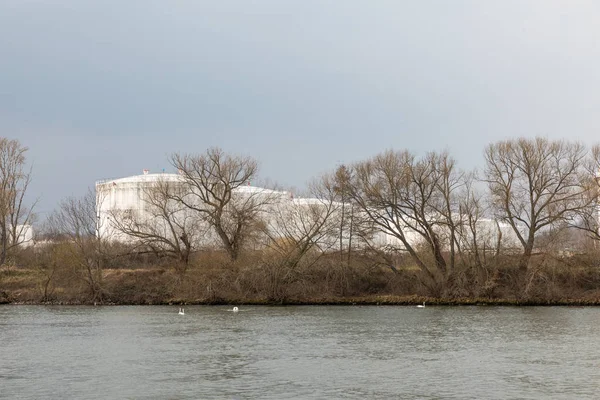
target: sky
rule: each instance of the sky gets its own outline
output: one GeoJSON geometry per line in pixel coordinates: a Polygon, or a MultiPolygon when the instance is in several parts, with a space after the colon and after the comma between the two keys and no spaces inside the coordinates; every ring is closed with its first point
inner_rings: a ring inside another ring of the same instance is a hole
{"type": "Polygon", "coordinates": [[[16,139],[29,148],[27,154],[33,180],[28,191],[29,202],[38,199],[37,211],[42,219],[65,197],[83,195],[97,180],[141,174],[143,169],[172,172],[168,157],[175,152],[197,154],[217,145],[229,153],[253,156],[260,162],[260,177],[284,187],[304,188],[309,181],[343,163],[361,161],[387,149],[408,150],[418,153],[448,150],[462,169],[482,167],[484,146],[501,139],[539,136],[580,141],[590,145],[600,141],[600,2],[571,0],[477,0],[361,1],[265,0],[213,1],[149,0],[4,0],[0,2],[0,136],[16,139]]]}

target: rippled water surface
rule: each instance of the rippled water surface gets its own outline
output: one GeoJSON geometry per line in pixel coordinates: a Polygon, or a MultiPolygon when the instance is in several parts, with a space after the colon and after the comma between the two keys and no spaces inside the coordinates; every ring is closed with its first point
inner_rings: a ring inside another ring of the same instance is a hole
{"type": "Polygon", "coordinates": [[[185,316],[178,315],[178,307],[142,306],[121,307],[13,306],[0,306],[0,399],[405,399],[597,399],[600,395],[600,308],[406,307],[240,307],[238,314],[228,311],[231,307],[187,306],[185,316]]]}

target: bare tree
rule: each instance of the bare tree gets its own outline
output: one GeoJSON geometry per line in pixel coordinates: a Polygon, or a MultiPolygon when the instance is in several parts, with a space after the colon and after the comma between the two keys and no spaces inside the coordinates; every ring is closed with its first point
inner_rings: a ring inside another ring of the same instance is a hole
{"type": "Polygon", "coordinates": [[[352,243],[356,228],[355,221],[354,205],[350,198],[349,189],[352,171],[345,165],[340,165],[332,176],[325,175],[322,179],[321,184],[324,188],[328,188],[335,200],[340,202],[341,205],[339,223],[339,248],[340,266],[344,265],[344,251],[347,251],[346,266],[350,264],[352,249],[352,243]]]}
{"type": "Polygon", "coordinates": [[[48,302],[53,300],[56,287],[56,277],[59,273],[61,262],[59,255],[60,251],[60,244],[53,243],[45,245],[45,246],[43,251],[36,252],[36,261],[34,264],[37,274],[38,281],[37,284],[41,297],[41,302],[48,302]]]}
{"type": "Polygon", "coordinates": [[[160,178],[143,186],[141,200],[143,204],[142,210],[111,210],[110,215],[113,226],[117,231],[134,239],[137,246],[151,249],[154,253],[174,258],[180,262],[181,267],[179,272],[184,272],[189,263],[192,252],[198,250],[199,240],[206,232],[207,226],[191,210],[175,199],[186,197],[185,188],[181,181],[171,181],[160,178]]]}
{"type": "Polygon", "coordinates": [[[489,187],[497,216],[511,226],[523,248],[519,266],[522,270],[527,268],[535,246],[537,235],[544,230],[563,224],[574,222],[583,208],[589,203],[588,188],[582,176],[586,175],[585,167],[587,154],[584,146],[576,142],[554,141],[539,137],[534,139],[519,139],[502,141],[489,145],[485,151],[485,179],[489,187]]]}
{"type": "Polygon", "coordinates": [[[600,242],[600,145],[594,145],[591,150],[589,159],[587,161],[585,171],[582,178],[583,185],[588,188],[583,202],[586,205],[579,210],[579,217],[574,224],[570,224],[570,227],[582,230],[592,240],[596,248],[600,242]]]}
{"type": "Polygon", "coordinates": [[[27,147],[23,147],[18,140],[12,140],[5,138],[0,138],[0,265],[4,264],[10,251],[20,245],[25,239],[25,233],[32,221],[33,215],[33,206],[27,207],[24,202],[26,192],[31,179],[31,170],[26,171],[25,167],[27,147]]]}
{"type": "Polygon", "coordinates": [[[434,180],[435,184],[435,190],[434,194],[431,198],[431,204],[433,208],[433,213],[439,215],[439,224],[444,229],[438,231],[439,236],[445,236],[445,243],[449,248],[449,259],[448,271],[451,275],[455,268],[457,251],[460,253],[460,243],[458,233],[464,224],[464,217],[460,212],[461,189],[466,186],[468,177],[464,172],[457,170],[456,163],[454,159],[446,152],[441,153],[428,153],[424,160],[428,168],[436,171],[434,180]]]}
{"type": "MultiPolygon", "coordinates": [[[[455,202],[452,196],[457,186],[457,179],[453,177],[453,161],[445,154],[429,153],[422,160],[407,151],[396,152],[386,151],[366,161],[356,163],[353,167],[353,175],[349,192],[352,200],[383,232],[399,240],[418,266],[433,283],[439,282],[438,277],[446,279],[450,271],[443,255],[443,243],[441,235],[441,228],[450,224],[454,224],[452,215],[455,202]],[[433,259],[433,263],[429,263],[418,251],[415,235],[424,243],[433,259]]],[[[450,237],[450,243],[456,240],[450,237]]]]}
{"type": "MultiPolygon", "coordinates": [[[[485,236],[485,232],[481,232],[480,223],[487,210],[486,204],[483,200],[483,195],[474,188],[475,178],[473,174],[469,174],[465,180],[465,186],[460,198],[459,213],[464,222],[458,226],[458,236],[460,243],[459,248],[461,249],[460,254],[465,264],[471,264],[470,260],[465,260],[468,258],[473,260],[473,264],[478,268],[482,268],[485,263],[485,258],[488,252],[486,246],[490,244],[485,236]]],[[[497,253],[500,250],[498,242],[497,253]]]]}
{"type": "Polygon", "coordinates": [[[322,183],[329,180],[325,179],[321,182],[311,184],[311,198],[282,198],[269,207],[264,218],[264,233],[266,252],[265,263],[269,270],[271,293],[272,298],[280,298],[278,292],[282,283],[294,278],[300,265],[313,265],[324,253],[336,247],[338,236],[341,203],[334,201],[333,186],[322,183]]]}
{"type": "Polygon", "coordinates": [[[338,205],[332,220],[338,224],[336,228],[338,232],[339,269],[338,273],[343,295],[349,288],[351,267],[359,264],[358,260],[370,259],[369,264],[378,266],[383,265],[392,269],[394,273],[398,272],[394,264],[393,257],[389,257],[389,249],[379,243],[381,238],[378,234],[380,230],[376,227],[370,218],[362,211],[352,198],[351,191],[353,176],[353,171],[351,167],[343,165],[336,169],[334,173],[323,176],[320,183],[323,192],[332,198],[338,205]],[[383,259],[383,263],[377,261],[383,259]],[[356,259],[355,255],[361,256],[356,259]]]}
{"type": "Polygon", "coordinates": [[[465,186],[461,189],[460,200],[460,209],[459,213],[463,222],[458,226],[459,254],[460,258],[464,265],[470,268],[471,283],[476,284],[472,288],[478,290],[480,294],[490,296],[498,285],[499,276],[498,264],[493,262],[502,252],[513,251],[517,244],[509,226],[491,217],[491,210],[490,201],[484,189],[479,187],[479,180],[473,172],[465,175],[465,186]]]}
{"type": "Polygon", "coordinates": [[[257,176],[258,170],[258,165],[254,158],[230,155],[217,148],[211,148],[203,154],[197,155],[174,154],[171,158],[172,165],[178,169],[188,189],[187,194],[175,196],[176,200],[186,207],[196,212],[199,218],[207,222],[217,235],[224,249],[232,260],[236,260],[244,246],[260,224],[259,218],[261,211],[266,204],[272,201],[271,191],[258,189],[250,187],[246,188],[257,176]]]}
{"type": "Polygon", "coordinates": [[[80,277],[86,284],[92,301],[102,301],[106,294],[102,281],[104,264],[108,255],[108,240],[97,234],[100,230],[98,225],[101,221],[97,218],[96,208],[97,202],[101,202],[103,198],[97,198],[95,191],[89,190],[83,198],[69,197],[60,202],[59,208],[48,218],[47,224],[53,231],[53,235],[69,238],[71,259],[75,265],[80,277]]]}

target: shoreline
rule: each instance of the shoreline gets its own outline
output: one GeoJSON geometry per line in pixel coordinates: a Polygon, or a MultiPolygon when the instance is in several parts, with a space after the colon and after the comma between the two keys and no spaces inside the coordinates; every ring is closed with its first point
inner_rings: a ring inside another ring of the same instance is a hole
{"type": "Polygon", "coordinates": [[[289,299],[281,300],[251,299],[225,299],[211,300],[207,299],[187,300],[179,299],[151,302],[89,302],[67,301],[38,302],[34,301],[2,301],[0,305],[36,305],[59,306],[148,306],[191,306],[196,305],[215,306],[230,305],[263,306],[416,306],[425,302],[427,306],[508,306],[512,307],[551,306],[577,307],[586,306],[600,306],[600,299],[570,299],[552,300],[530,299],[488,299],[478,298],[442,299],[412,296],[368,296],[362,297],[310,299],[289,299]]]}

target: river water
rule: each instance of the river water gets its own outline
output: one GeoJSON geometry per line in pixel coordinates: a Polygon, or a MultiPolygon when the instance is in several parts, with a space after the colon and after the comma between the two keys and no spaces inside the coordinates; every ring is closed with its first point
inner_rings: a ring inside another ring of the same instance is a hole
{"type": "Polygon", "coordinates": [[[0,306],[0,398],[7,399],[593,399],[600,398],[600,308],[534,307],[425,307],[366,306],[242,307],[238,313],[228,311],[232,307],[210,306],[186,306],[184,315],[178,315],[178,307],[158,306],[91,307],[83,306],[8,306],[0,306]]]}

